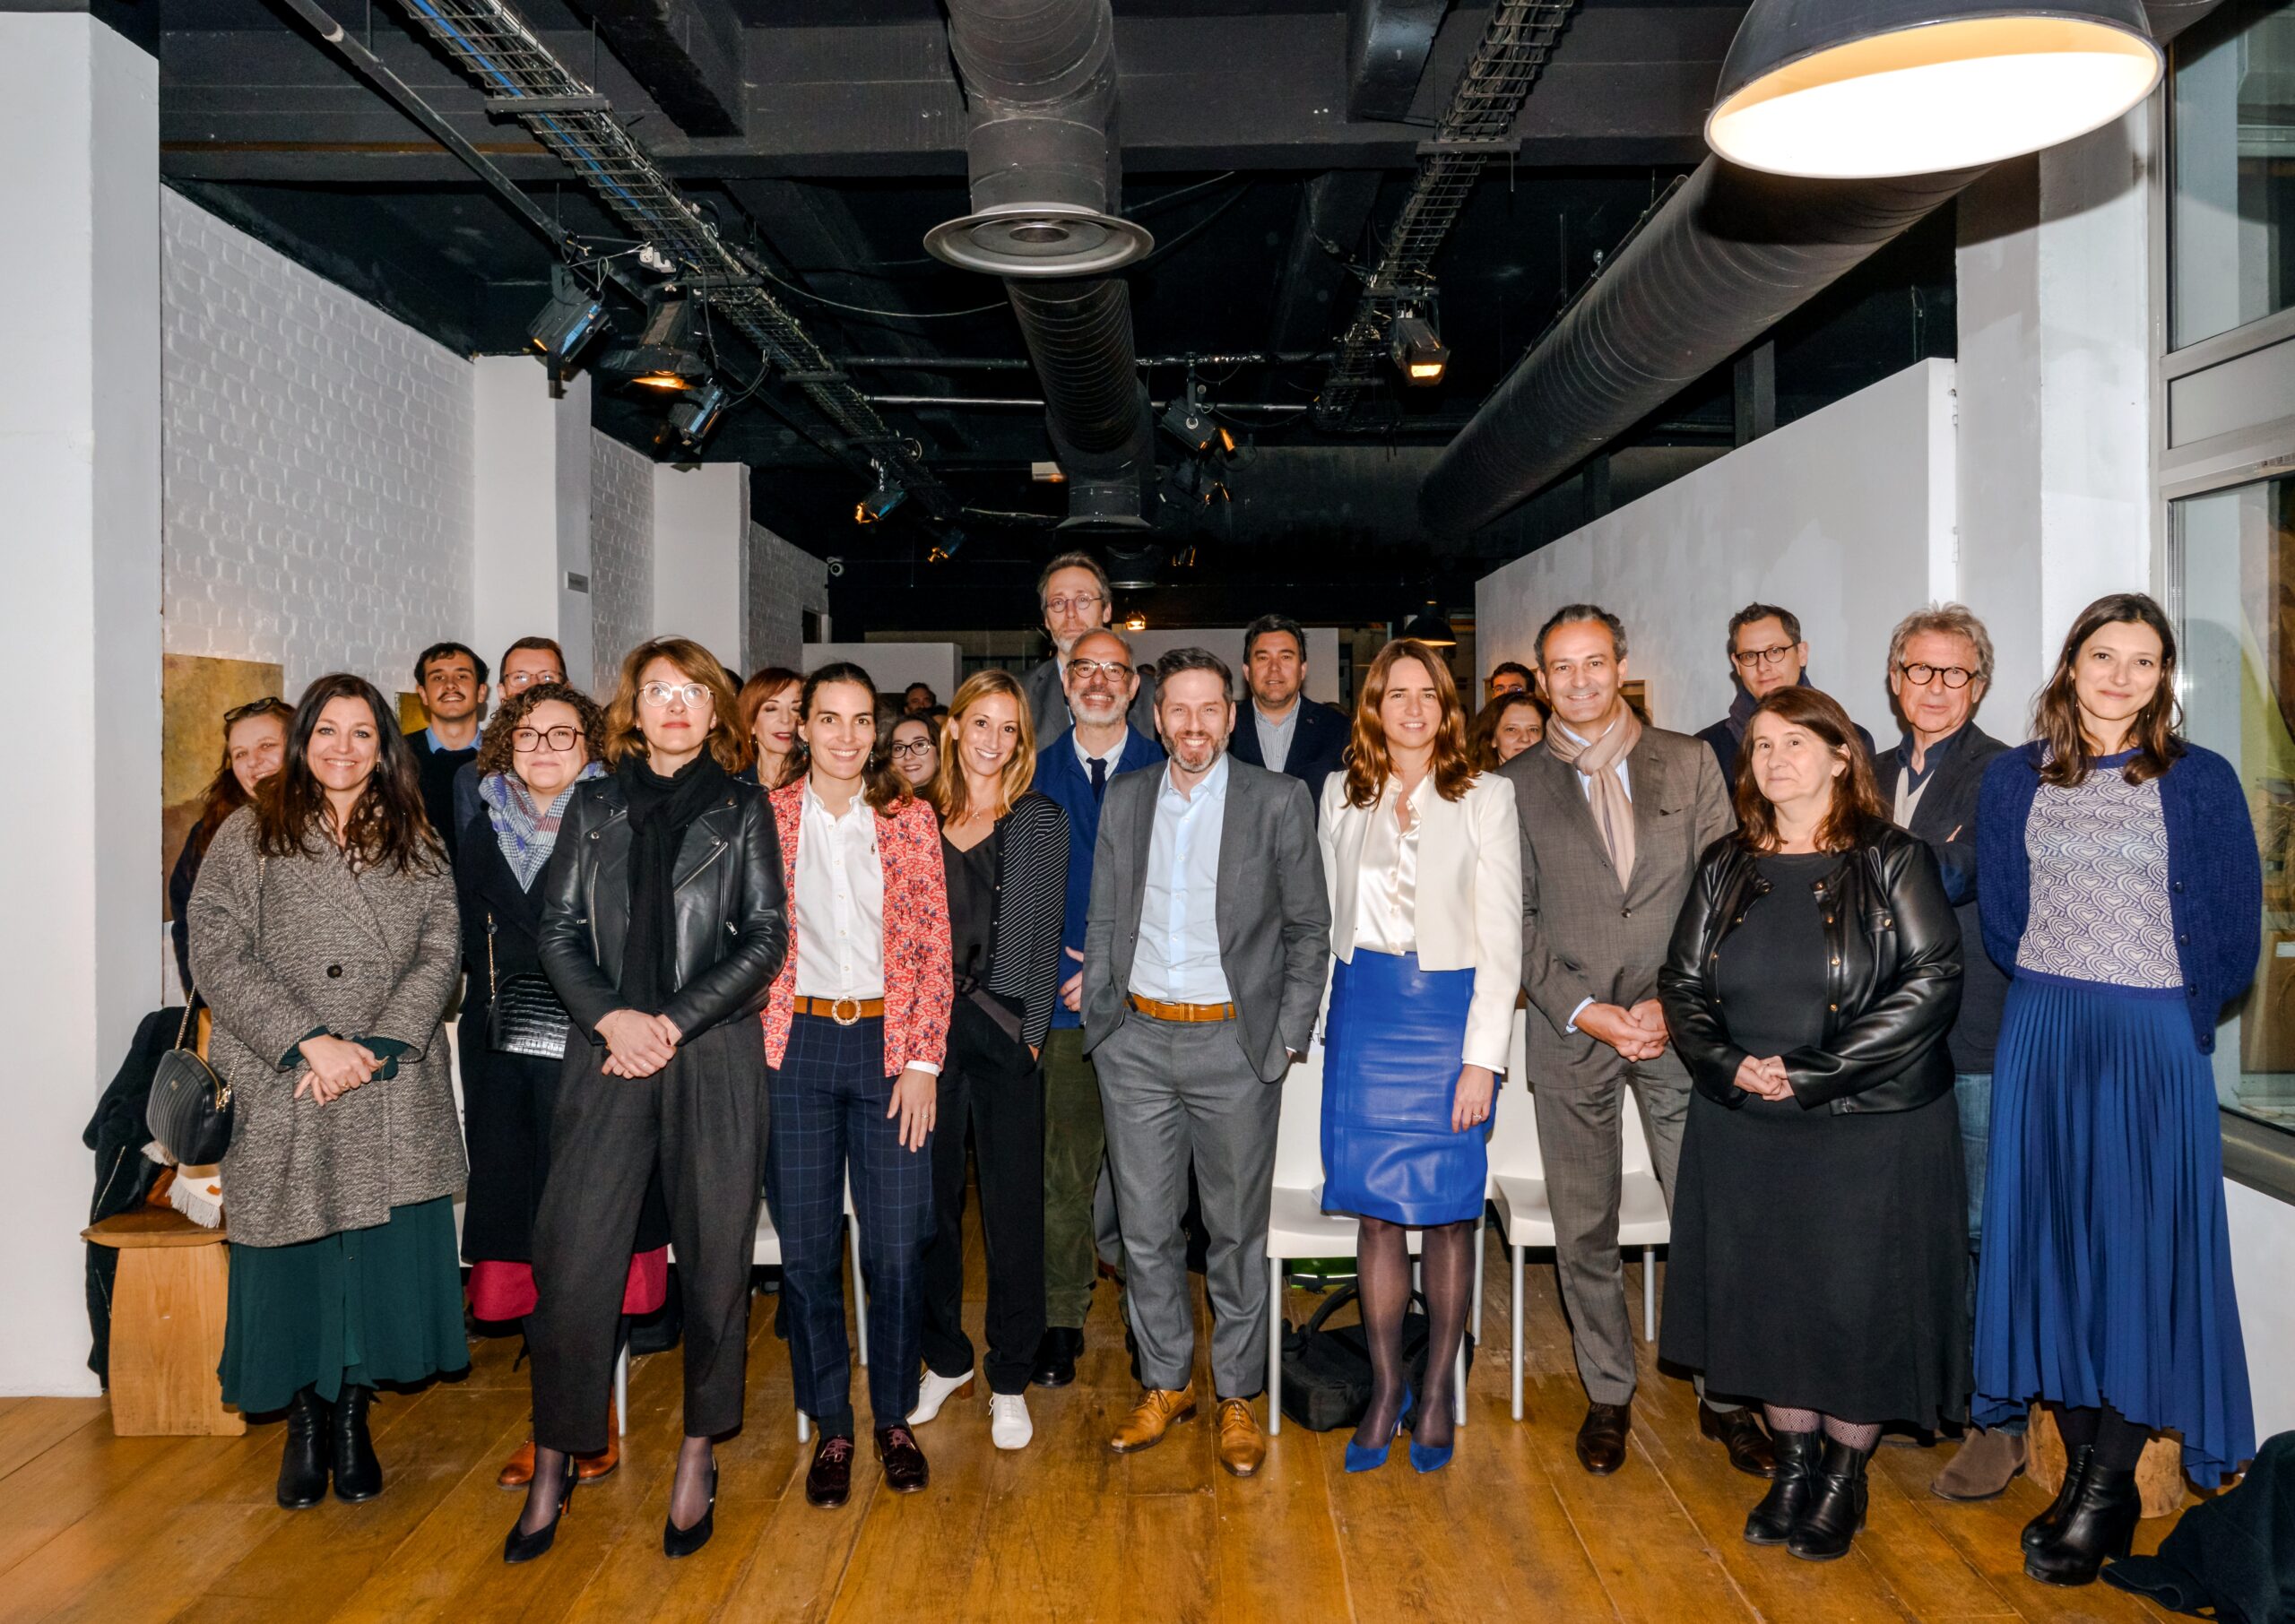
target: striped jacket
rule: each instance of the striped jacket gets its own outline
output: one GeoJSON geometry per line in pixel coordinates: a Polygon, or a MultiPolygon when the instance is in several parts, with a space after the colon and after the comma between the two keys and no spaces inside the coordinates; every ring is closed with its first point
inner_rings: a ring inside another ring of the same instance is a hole
{"type": "Polygon", "coordinates": [[[1039,792],[1025,793],[998,823],[995,835],[1000,849],[990,962],[983,980],[987,991],[1021,1007],[1021,1041],[1031,1048],[1040,1048],[1051,1025],[1059,985],[1070,834],[1067,815],[1059,804],[1039,792]]]}
{"type": "MultiPolygon", "coordinates": [[[[879,853],[884,878],[885,984],[884,1061],[887,1076],[895,1076],[909,1064],[943,1065],[953,995],[951,946],[940,829],[934,809],[922,799],[912,799],[878,819],[879,853]]],[[[783,1061],[793,1017],[794,986],[799,948],[795,906],[796,868],[806,780],[801,778],[770,794],[790,901],[790,946],[762,1017],[767,1064],[777,1068],[783,1061]]]]}

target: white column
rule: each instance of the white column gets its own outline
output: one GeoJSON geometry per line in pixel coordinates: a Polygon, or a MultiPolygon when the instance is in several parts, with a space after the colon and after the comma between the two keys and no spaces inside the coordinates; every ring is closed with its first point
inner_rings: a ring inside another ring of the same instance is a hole
{"type": "Polygon", "coordinates": [[[2022,738],[2035,694],[2074,614],[2095,598],[2111,591],[2150,590],[2153,544],[2150,367],[2154,347],[2148,223],[2150,188],[2157,184],[2146,107],[2117,124],[2021,164],[2002,166],[1962,199],[1959,259],[1959,595],[1988,623],[1999,660],[1985,720],[2000,737],[2022,738]]]}
{"type": "Polygon", "coordinates": [[[654,627],[655,635],[688,636],[711,650],[732,670],[743,671],[746,590],[744,566],[749,531],[749,475],[745,464],[707,463],[682,468],[659,463],[654,469],[654,627]]]}
{"type": "Polygon", "coordinates": [[[491,664],[509,644],[524,635],[547,635],[558,640],[566,652],[568,671],[585,678],[591,669],[590,547],[590,379],[582,374],[566,384],[562,399],[551,399],[546,369],[531,356],[479,357],[475,362],[475,516],[474,634],[480,653],[491,664]]]}
{"type": "Polygon", "coordinates": [[[160,917],[160,358],[157,74],[153,58],[85,13],[0,13],[0,150],[18,156],[0,175],[6,214],[38,229],[0,260],[0,307],[16,314],[0,356],[0,481],[8,540],[0,544],[0,644],[39,695],[36,761],[0,800],[0,890],[11,925],[0,945],[0,1027],[9,1045],[0,1090],[13,1146],[0,1196],[0,1291],[10,1322],[0,1340],[0,1394],[92,1394],[78,1231],[85,1223],[93,1170],[79,1135],[143,1015],[161,996],[155,926],[160,917]]]}

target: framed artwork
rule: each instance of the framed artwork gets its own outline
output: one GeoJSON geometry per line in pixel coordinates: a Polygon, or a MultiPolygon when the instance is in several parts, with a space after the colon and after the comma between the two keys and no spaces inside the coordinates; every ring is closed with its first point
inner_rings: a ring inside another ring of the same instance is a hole
{"type": "Polygon", "coordinates": [[[167,918],[166,880],[198,815],[204,790],[222,762],[222,718],[232,707],[282,693],[283,668],[275,663],[165,653],[162,672],[162,837],[159,880],[163,918],[167,918]]]}

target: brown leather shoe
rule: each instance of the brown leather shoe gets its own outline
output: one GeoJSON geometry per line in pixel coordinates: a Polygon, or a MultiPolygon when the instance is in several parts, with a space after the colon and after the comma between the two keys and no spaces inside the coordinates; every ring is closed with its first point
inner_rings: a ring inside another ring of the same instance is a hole
{"type": "Polygon", "coordinates": [[[1191,1384],[1178,1390],[1148,1389],[1125,1421],[1108,1439],[1107,1448],[1121,1455],[1144,1450],[1161,1441],[1171,1425],[1192,1418],[1195,1408],[1191,1384]]]}
{"type": "Polygon", "coordinates": [[[1630,1420],[1630,1404],[1613,1404],[1592,1402],[1575,1439],[1576,1455],[1583,1469],[1595,1475],[1607,1475],[1615,1472],[1624,1463],[1630,1420]]]}
{"type": "Polygon", "coordinates": [[[1250,1478],[1260,1469],[1267,1453],[1266,1437],[1252,1414],[1247,1400],[1239,1398],[1219,1400],[1217,1412],[1217,1451],[1220,1464],[1231,1474],[1240,1478],[1250,1478]]]}
{"type": "Polygon", "coordinates": [[[923,1490],[929,1484],[929,1465],[912,1432],[905,1424],[876,1430],[875,1450],[883,1470],[885,1485],[890,1491],[905,1494],[923,1490]]]}
{"type": "Polygon", "coordinates": [[[2024,1437],[1994,1430],[1969,1430],[1952,1459],[1932,1481],[1931,1493],[1949,1500],[1971,1502],[1993,1499],[2003,1494],[2015,1477],[2026,1470],[2027,1456],[2024,1437]]]}
{"type": "Polygon", "coordinates": [[[530,1438],[525,1440],[503,1466],[498,1475],[498,1485],[507,1490],[530,1487],[535,1470],[535,1442],[530,1438]]]}
{"type": "Polygon", "coordinates": [[[606,1448],[596,1454],[576,1456],[576,1474],[578,1482],[591,1482],[607,1476],[617,1468],[619,1461],[619,1419],[613,1401],[610,1397],[606,1448]]]}
{"type": "Polygon", "coordinates": [[[1743,1407],[1726,1412],[1715,1410],[1701,1399],[1697,1407],[1701,1436],[1724,1444],[1731,1465],[1742,1473],[1766,1480],[1774,1476],[1776,1462],[1772,1442],[1750,1408],[1743,1407]]]}
{"type": "Polygon", "coordinates": [[[855,1446],[850,1438],[823,1434],[817,1436],[813,1457],[806,1478],[805,1491],[808,1503],[818,1507],[833,1508],[844,1505],[848,1499],[851,1466],[855,1446]]]}

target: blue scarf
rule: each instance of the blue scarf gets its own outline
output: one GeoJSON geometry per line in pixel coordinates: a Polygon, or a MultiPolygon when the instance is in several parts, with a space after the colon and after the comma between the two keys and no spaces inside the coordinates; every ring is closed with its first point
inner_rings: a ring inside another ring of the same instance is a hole
{"type": "Polygon", "coordinates": [[[480,789],[499,850],[523,891],[530,890],[551,855],[565,809],[576,786],[585,780],[605,775],[602,763],[590,760],[546,809],[540,808],[524,782],[512,773],[493,773],[481,778],[480,789]]]}

